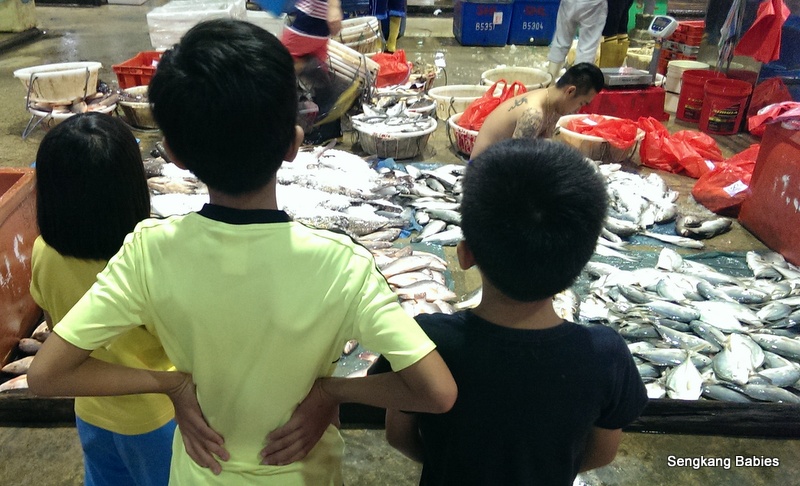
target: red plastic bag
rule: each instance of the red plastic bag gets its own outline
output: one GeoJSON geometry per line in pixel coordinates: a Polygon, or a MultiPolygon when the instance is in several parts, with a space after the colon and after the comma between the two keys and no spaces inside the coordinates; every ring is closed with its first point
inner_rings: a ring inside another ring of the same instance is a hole
{"type": "Polygon", "coordinates": [[[635,122],[627,119],[612,119],[599,115],[593,114],[581,119],[574,119],[569,122],[566,127],[569,130],[586,135],[599,137],[606,140],[613,146],[620,149],[626,149],[632,146],[636,142],[636,138],[639,128],[635,122]]]}
{"type": "Polygon", "coordinates": [[[472,102],[465,110],[459,118],[458,125],[469,130],[479,130],[488,115],[500,104],[510,98],[526,92],[525,86],[519,82],[515,82],[509,85],[503,78],[492,85],[483,96],[472,102]],[[502,89],[498,92],[497,88],[502,82],[502,89]]]}
{"type": "Polygon", "coordinates": [[[747,114],[748,120],[748,130],[753,136],[762,137],[767,125],[759,123],[767,118],[757,114],[761,109],[767,106],[777,103],[792,101],[792,97],[785,84],[781,78],[769,78],[760,83],[753,91],[747,114]]]}
{"type": "Polygon", "coordinates": [[[767,63],[779,59],[781,42],[782,26],[788,18],[791,12],[782,0],[764,0],[758,7],[755,20],[751,26],[739,40],[734,50],[734,54],[748,56],[763,63],[767,63]]]}
{"type": "Polygon", "coordinates": [[[709,172],[698,179],[692,190],[692,194],[695,200],[714,212],[725,216],[736,217],[743,201],[750,195],[750,183],[760,148],[760,144],[753,144],[749,148],[718,164],[709,172]]]}
{"type": "Polygon", "coordinates": [[[398,50],[393,53],[388,53],[384,52],[373,55],[372,60],[378,63],[380,67],[376,81],[376,88],[385,87],[404,83],[409,77],[412,64],[407,62],[404,50],[398,50]]]}
{"type": "Polygon", "coordinates": [[[714,167],[714,162],[722,161],[722,154],[713,138],[706,134],[692,130],[684,130],[671,135],[663,124],[651,117],[639,119],[638,124],[645,132],[645,137],[640,148],[640,158],[643,165],[654,168],[697,178],[708,172],[714,167]]]}

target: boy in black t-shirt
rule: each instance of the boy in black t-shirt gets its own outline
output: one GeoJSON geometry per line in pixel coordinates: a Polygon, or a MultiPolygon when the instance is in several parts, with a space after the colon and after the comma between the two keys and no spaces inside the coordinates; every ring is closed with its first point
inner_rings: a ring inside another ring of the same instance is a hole
{"type": "Polygon", "coordinates": [[[457,382],[459,393],[452,411],[438,415],[387,410],[386,431],[388,442],[410,458],[424,463],[420,485],[524,484],[571,485],[579,472],[609,464],[616,455],[622,428],[638,417],[647,402],[647,394],[624,340],[608,326],[581,326],[561,319],[552,308],[552,297],[572,284],[592,254],[607,211],[606,190],[602,178],[580,153],[565,145],[554,141],[517,139],[499,142],[472,161],[466,173],[462,206],[462,226],[465,238],[457,248],[460,266],[465,269],[477,265],[483,279],[483,299],[477,308],[452,315],[437,314],[416,316],[419,323],[433,340],[457,382]]]}

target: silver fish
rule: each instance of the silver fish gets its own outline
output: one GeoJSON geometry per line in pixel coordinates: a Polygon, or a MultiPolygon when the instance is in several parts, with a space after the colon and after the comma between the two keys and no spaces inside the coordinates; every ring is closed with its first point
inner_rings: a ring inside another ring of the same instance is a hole
{"type": "Polygon", "coordinates": [[[680,288],[668,279],[666,278],[660,280],[656,287],[656,291],[661,298],[677,303],[682,302],[687,300],[686,296],[680,288]]]}
{"type": "Polygon", "coordinates": [[[453,301],[457,300],[457,295],[446,286],[432,280],[423,280],[411,284],[407,286],[395,289],[395,293],[402,299],[412,299],[419,300],[423,299],[429,302],[433,302],[438,300],[453,301]]]}
{"type": "Polygon", "coordinates": [[[716,352],[720,351],[720,347],[701,338],[690,334],[674,330],[665,326],[654,324],[654,326],[663,339],[671,345],[677,347],[688,350],[693,350],[699,352],[716,352]]]}
{"type": "Polygon", "coordinates": [[[795,363],[781,356],[770,351],[764,350],[765,359],[764,363],[766,368],[779,368],[789,366],[795,366],[795,363]]]}
{"type": "Polygon", "coordinates": [[[747,384],[738,388],[741,392],[754,399],[762,401],[766,401],[776,403],[800,403],[800,397],[782,388],[772,385],[753,385],[747,384]]]}
{"type": "Polygon", "coordinates": [[[618,284],[616,287],[625,298],[629,301],[638,304],[644,304],[649,302],[653,300],[652,296],[651,296],[640,290],[632,286],[623,284],[618,284]]]}
{"type": "Polygon", "coordinates": [[[796,360],[800,360],[800,340],[792,339],[787,337],[772,335],[761,333],[750,333],[750,338],[757,343],[764,349],[784,357],[796,360]]]}
{"type": "Polygon", "coordinates": [[[457,310],[461,310],[468,309],[476,307],[480,304],[482,296],[482,287],[478,287],[478,288],[470,292],[461,298],[461,300],[452,306],[457,310]]]}
{"type": "Polygon", "coordinates": [[[652,325],[632,324],[619,329],[619,334],[624,338],[633,340],[654,338],[658,338],[659,334],[655,328],[652,325]]]}
{"type": "MultiPolygon", "coordinates": [[[[667,349],[655,348],[643,349],[637,350],[636,355],[658,366],[676,366],[681,364],[686,358],[686,351],[684,350],[671,348],[667,349]]],[[[696,367],[705,367],[712,362],[710,358],[693,352],[690,359],[696,367]]]]}
{"type": "Polygon", "coordinates": [[[664,301],[654,301],[644,304],[644,306],[663,317],[687,323],[691,321],[700,319],[701,314],[697,310],[664,301]]]}
{"type": "Polygon", "coordinates": [[[756,289],[743,287],[725,286],[718,288],[734,300],[740,303],[749,305],[762,304],[770,300],[769,294],[756,289]]]}
{"type": "Polygon", "coordinates": [[[665,247],[660,251],[656,267],[657,268],[669,271],[677,271],[682,265],[683,259],[678,253],[671,249],[665,247]]]}
{"type": "Polygon", "coordinates": [[[629,237],[639,232],[641,228],[638,224],[608,216],[605,221],[605,228],[611,232],[621,237],[629,237]]]}
{"type": "Polygon", "coordinates": [[[642,378],[658,378],[661,374],[659,370],[654,366],[650,364],[646,363],[641,364],[637,365],[637,370],[642,378]]]}
{"type": "Polygon", "coordinates": [[[722,351],[713,357],[712,365],[715,373],[718,377],[742,385],[747,384],[750,374],[753,370],[749,347],[741,340],[739,334],[731,334],[726,341],[722,351]]]}
{"type": "Polygon", "coordinates": [[[21,338],[18,344],[18,347],[20,351],[26,354],[36,354],[41,347],[42,346],[42,342],[32,338],[21,338]]]}
{"type": "Polygon", "coordinates": [[[707,265],[689,260],[684,260],[684,265],[678,270],[682,273],[700,278],[709,282],[715,285],[742,285],[741,281],[735,277],[717,271],[707,265]]]}
{"type": "Polygon", "coordinates": [[[726,302],[707,301],[703,302],[692,302],[692,305],[698,312],[699,317],[691,320],[701,320],[725,332],[730,332],[741,333],[746,331],[737,317],[732,307],[726,302]]]}
{"type": "Polygon", "coordinates": [[[660,399],[666,397],[666,389],[664,384],[660,381],[654,381],[646,384],[645,386],[647,393],[649,399],[660,399]]]}
{"type": "Polygon", "coordinates": [[[425,243],[433,243],[445,246],[453,246],[459,243],[463,238],[463,234],[460,228],[456,226],[456,228],[448,230],[428,236],[421,241],[425,243]]]}
{"type": "Polygon", "coordinates": [[[776,368],[769,368],[761,370],[757,374],[762,377],[766,378],[770,384],[780,387],[785,387],[790,386],[800,380],[800,366],[795,365],[776,368]]]}
{"type": "Polygon", "coordinates": [[[589,261],[583,269],[591,276],[596,278],[613,273],[621,271],[618,268],[612,265],[600,262],[589,261]]]}
{"type": "Polygon", "coordinates": [[[393,241],[397,239],[399,235],[402,230],[399,228],[387,228],[389,229],[380,230],[375,232],[360,236],[357,241],[393,241]]]}
{"type": "Polygon", "coordinates": [[[746,254],[746,261],[748,266],[753,273],[756,279],[763,279],[780,280],[782,276],[772,265],[768,264],[764,258],[754,251],[748,251],[746,254]]]}
{"type": "Polygon", "coordinates": [[[749,403],[753,401],[746,395],[730,388],[719,384],[710,384],[708,383],[703,385],[703,389],[702,393],[703,395],[716,400],[739,403],[749,403]]]}
{"type": "Polygon", "coordinates": [[[682,236],[698,239],[708,239],[731,230],[732,220],[728,218],[718,218],[702,221],[697,224],[687,224],[686,220],[679,217],[676,222],[676,233],[682,236]]]}
{"type": "Polygon", "coordinates": [[[781,302],[770,302],[756,312],[757,317],[764,321],[777,321],[788,317],[792,312],[792,307],[781,302]]]}
{"type": "Polygon", "coordinates": [[[18,389],[28,389],[27,374],[22,374],[6,381],[0,385],[0,392],[3,392],[18,389]]]}
{"type": "Polygon", "coordinates": [[[427,257],[416,255],[411,255],[399,258],[384,267],[380,268],[381,273],[387,278],[403,273],[405,273],[426,268],[440,269],[441,265],[439,262],[427,257]]]}
{"type": "Polygon", "coordinates": [[[418,242],[429,236],[436,234],[444,230],[447,224],[445,221],[440,220],[436,219],[432,219],[423,229],[418,235],[412,238],[411,242],[418,242]]]}
{"type": "Polygon", "coordinates": [[[428,208],[427,211],[432,217],[443,221],[447,223],[450,223],[459,225],[461,222],[461,216],[459,212],[454,210],[438,209],[432,208],[428,208]]]}
{"type": "Polygon", "coordinates": [[[667,394],[669,398],[687,400],[696,400],[701,397],[702,391],[703,379],[691,360],[687,358],[683,363],[667,372],[665,381],[666,385],[667,394]]]}
{"type": "Polygon", "coordinates": [[[595,249],[595,253],[602,256],[613,257],[619,258],[623,260],[632,262],[637,260],[620,252],[611,248],[606,247],[598,244],[595,249]]]}
{"type": "Polygon", "coordinates": [[[697,284],[696,288],[699,294],[709,301],[725,301],[732,302],[735,300],[729,295],[709,282],[701,279],[697,284]]]}
{"type": "Polygon", "coordinates": [[[726,340],[726,336],[716,327],[699,320],[689,322],[690,327],[693,332],[707,342],[717,347],[717,350],[721,350],[726,340]]]}
{"type": "Polygon", "coordinates": [[[686,248],[697,249],[701,249],[706,246],[700,241],[680,236],[657,233],[649,231],[642,231],[641,234],[658,240],[686,248]]]}
{"type": "Polygon", "coordinates": [[[3,373],[7,373],[17,375],[22,375],[27,373],[34,356],[29,356],[13,361],[9,363],[0,369],[3,373]]]}

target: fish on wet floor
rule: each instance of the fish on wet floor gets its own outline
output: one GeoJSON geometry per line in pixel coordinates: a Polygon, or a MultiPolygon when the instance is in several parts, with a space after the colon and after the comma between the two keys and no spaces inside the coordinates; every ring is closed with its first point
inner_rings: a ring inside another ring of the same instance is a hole
{"type": "Polygon", "coordinates": [[[0,392],[10,391],[11,390],[24,389],[28,389],[27,374],[22,374],[6,381],[0,384],[0,392]]]}

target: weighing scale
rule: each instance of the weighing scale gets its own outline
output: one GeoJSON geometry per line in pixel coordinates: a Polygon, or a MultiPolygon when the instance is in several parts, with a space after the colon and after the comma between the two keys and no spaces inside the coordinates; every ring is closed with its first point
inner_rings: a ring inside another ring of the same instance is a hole
{"type": "Polygon", "coordinates": [[[648,33],[654,37],[655,43],[653,55],[649,68],[649,73],[654,77],[658,67],[658,61],[660,57],[660,52],[662,48],[663,40],[673,34],[678,27],[678,21],[672,17],[663,15],[659,15],[654,17],[648,29],[648,33]]]}
{"type": "Polygon", "coordinates": [[[663,39],[671,35],[678,28],[678,23],[674,18],[667,16],[656,16],[651,23],[647,31],[655,38],[655,47],[649,71],[626,67],[614,68],[605,68],[601,69],[604,77],[604,87],[610,89],[624,89],[647,88],[653,85],[660,55],[663,39]]]}

